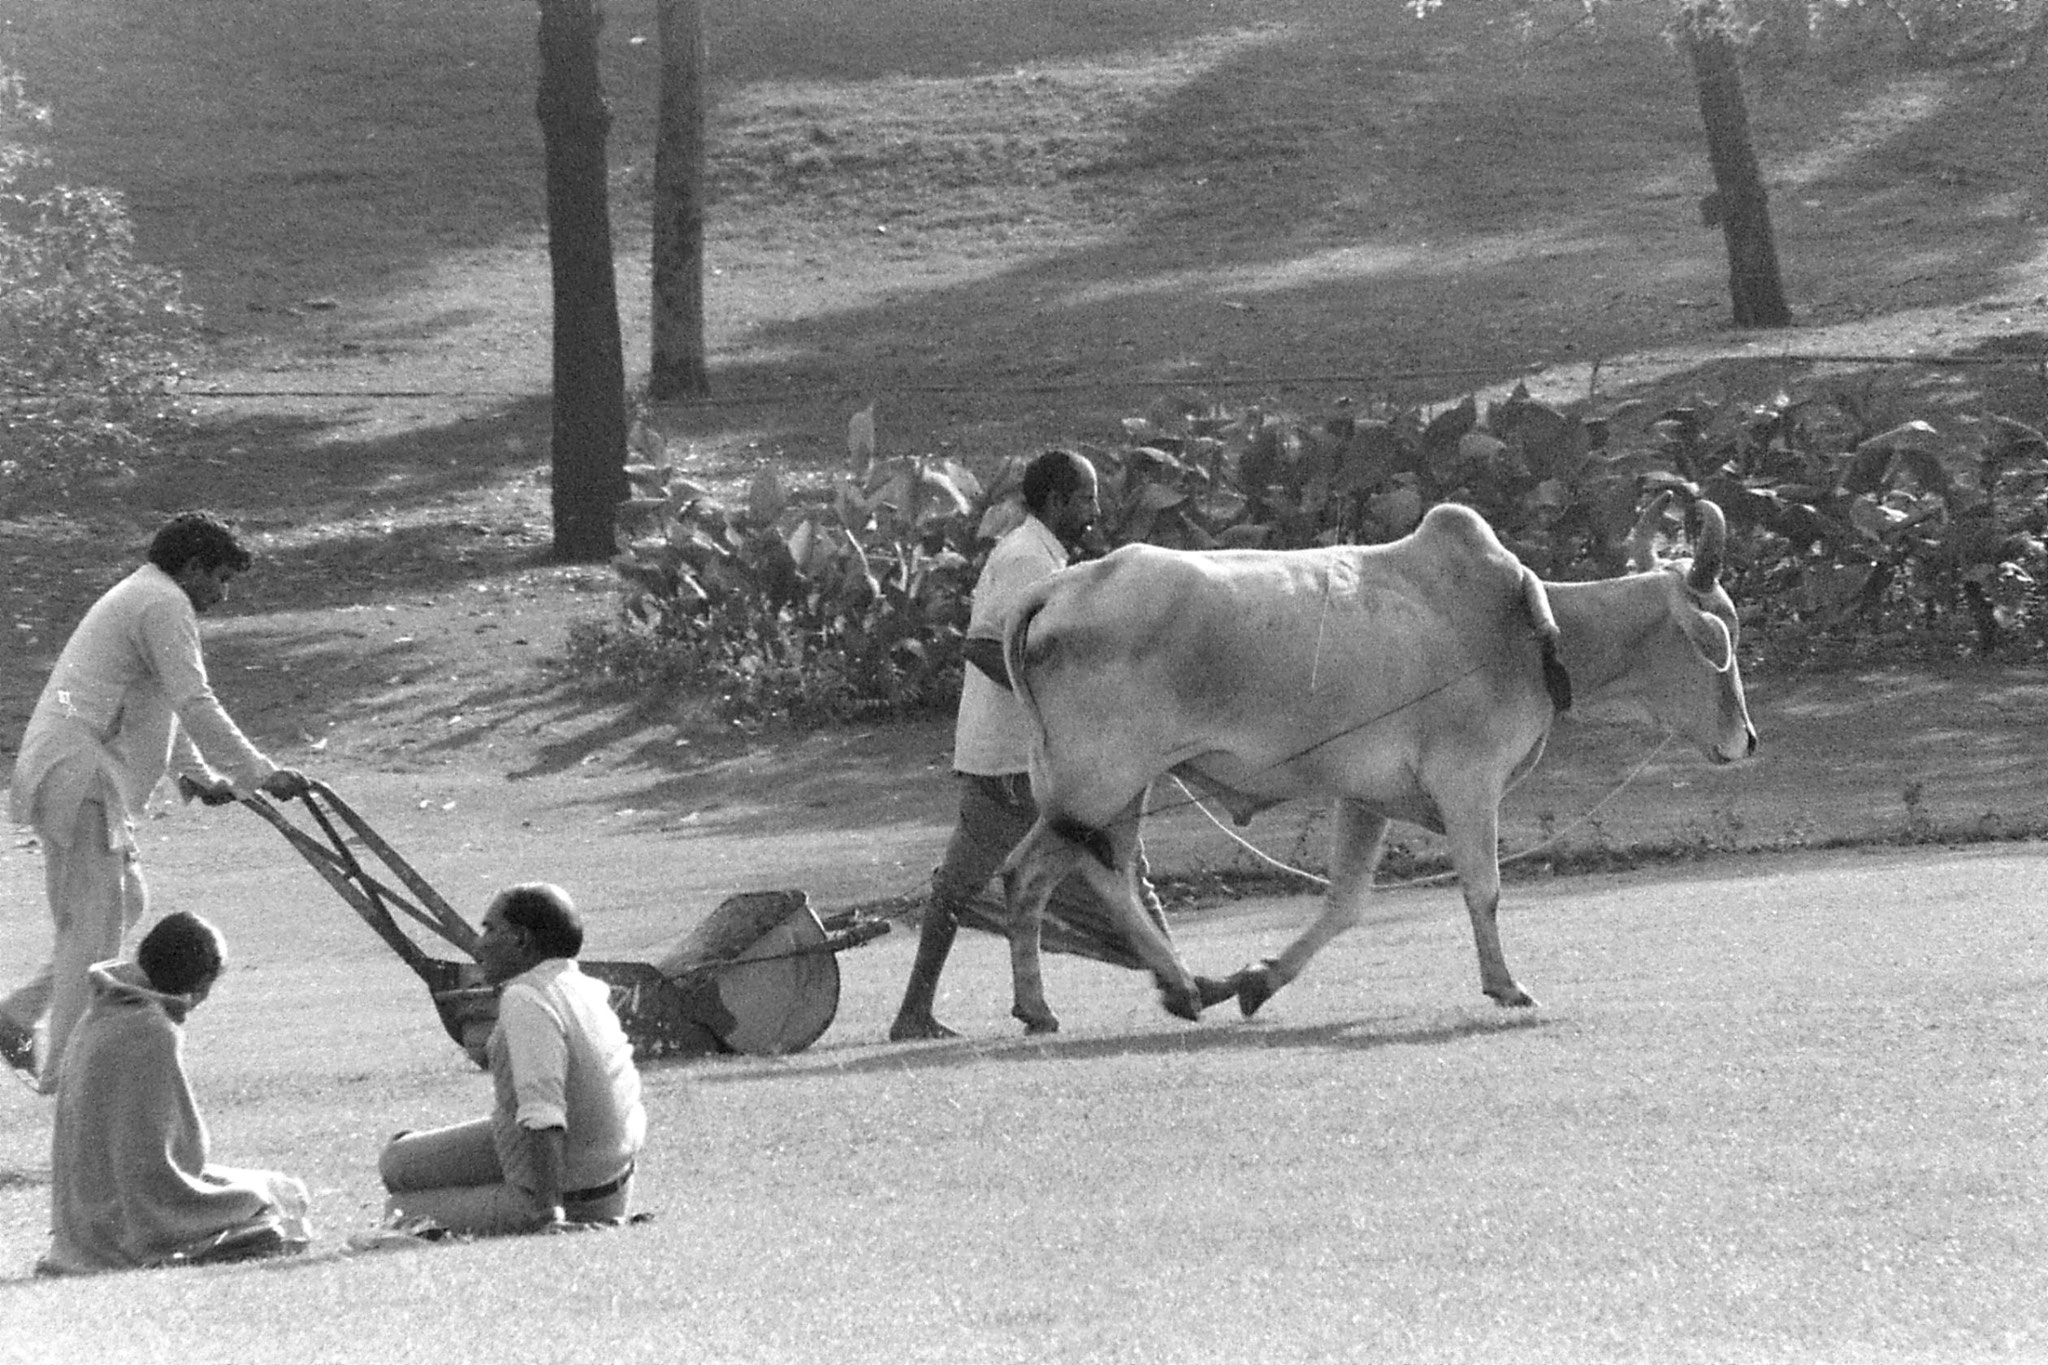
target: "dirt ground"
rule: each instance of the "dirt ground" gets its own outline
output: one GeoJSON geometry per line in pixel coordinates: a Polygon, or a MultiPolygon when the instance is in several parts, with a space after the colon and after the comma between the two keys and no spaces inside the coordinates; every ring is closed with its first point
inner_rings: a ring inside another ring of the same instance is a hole
{"type": "MultiPolygon", "coordinates": [[[[1175,394],[1312,409],[1343,396],[1435,404],[1525,381],[1542,397],[1608,403],[1694,392],[1763,398],[1783,383],[1831,382],[1903,417],[1978,398],[2032,421],[2048,411],[2036,350],[2048,328],[2037,150],[2048,137],[2041,68],[1766,70],[1751,87],[1798,326],[1769,334],[1728,328],[1720,240],[1696,216],[1708,179],[1682,71],[1651,29],[1544,18],[1533,39],[1508,16],[1476,7],[1427,25],[1374,21],[1333,0],[1103,9],[1098,30],[992,21],[969,53],[936,36],[930,4],[853,11],[824,2],[716,17],[720,202],[708,248],[712,398],[649,412],[692,473],[736,481],[771,460],[795,472],[831,468],[850,412],[876,401],[884,447],[988,459],[1046,442],[1103,439],[1122,417],[1175,394]]],[[[548,560],[548,274],[536,203],[525,18],[366,5],[353,43],[258,44],[208,2],[125,20],[100,2],[9,11],[14,56],[57,109],[56,150],[132,195],[143,254],[182,269],[212,320],[212,347],[190,389],[202,431],[133,476],[0,517],[0,756],[8,757],[64,634],[170,510],[204,504],[234,515],[263,554],[207,637],[218,691],[278,758],[375,794],[398,826],[449,800],[472,822],[627,821],[681,844],[705,895],[745,874],[814,883],[821,904],[913,894],[948,821],[946,721],[840,733],[754,737],[701,723],[679,699],[613,696],[563,671],[567,628],[610,611],[609,571],[548,560]],[[459,39],[466,55],[433,112],[461,137],[398,136],[428,117],[393,93],[459,39]],[[314,48],[336,76],[349,51],[396,69],[327,90],[321,120],[293,96],[314,48]],[[209,80],[216,45],[249,79],[209,80]]],[[[1595,845],[1781,846],[1930,829],[2038,829],[2048,798],[2032,767],[2048,724],[2037,670],[1991,665],[1799,678],[1749,661],[1763,757],[1735,772],[1667,752],[1572,836],[1595,845]]],[[[1538,779],[1514,799],[1506,839],[1517,848],[1593,809],[1652,747],[1640,726],[1599,714],[1566,722],[1538,779]]],[[[644,172],[647,6],[616,5],[607,32],[622,181],[644,172]]],[[[629,372],[645,371],[644,241],[626,195],[619,232],[629,372]]],[[[1242,857],[1186,811],[1160,840],[1188,871],[1242,857]]],[[[1253,827],[1274,853],[1315,857],[1313,817],[1253,827]]],[[[327,21],[305,3],[279,16],[279,32],[327,21]]]]}

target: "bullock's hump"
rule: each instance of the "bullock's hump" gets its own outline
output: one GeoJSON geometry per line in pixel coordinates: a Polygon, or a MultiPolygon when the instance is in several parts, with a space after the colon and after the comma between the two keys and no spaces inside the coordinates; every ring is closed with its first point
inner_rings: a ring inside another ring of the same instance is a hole
{"type": "Polygon", "coordinates": [[[1413,534],[1416,540],[1430,540],[1487,555],[1502,553],[1504,548],[1491,527],[1479,513],[1469,507],[1454,503],[1442,503],[1430,508],[1413,534]]]}

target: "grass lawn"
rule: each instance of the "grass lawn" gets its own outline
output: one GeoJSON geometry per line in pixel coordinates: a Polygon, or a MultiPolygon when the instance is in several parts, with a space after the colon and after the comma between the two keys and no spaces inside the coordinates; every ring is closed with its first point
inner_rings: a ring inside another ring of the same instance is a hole
{"type": "MultiPolygon", "coordinates": [[[[2046,1358],[2038,842],[1817,853],[1826,844],[2028,833],[2048,823],[2039,670],[2032,662],[1803,676],[1746,659],[1764,757],[1724,772],[1671,752],[1572,838],[1587,851],[1652,844],[1696,863],[1510,885],[1505,947],[1542,1007],[1510,1016],[1479,999],[1465,919],[1449,890],[1398,892],[1251,1022],[1166,1020],[1139,977],[1060,958],[1047,964],[1059,1038],[1020,1039],[996,941],[963,943],[939,1007],[965,1040],[917,1047],[881,1043],[910,955],[902,933],[845,956],[839,1021],[805,1054],[649,1068],[655,1134],[641,1193],[656,1222],[613,1234],[346,1256],[339,1245],[378,1216],[373,1154],[391,1130],[481,1113],[488,1087],[438,1030],[423,990],[273,835],[242,811],[165,810],[143,828],[156,905],[218,917],[235,965],[191,1026],[191,1066],[221,1159],[298,1171],[315,1188],[321,1243],[291,1264],[43,1283],[47,1102],[0,1087],[0,1362],[107,1361],[1363,1361],[1949,1362],[2046,1358]]],[[[1312,409],[1344,397],[1436,404],[1526,379],[1542,395],[1655,405],[1696,391],[1738,403],[1806,383],[1854,394],[1880,423],[1984,408],[2042,420],[2038,365],[1911,367],[1838,357],[1944,355],[2048,332],[2048,265],[2039,234],[2043,66],[1908,70],[1878,62],[1758,69],[1750,89],[1799,326],[1779,334],[1729,330],[1720,242],[1697,223],[1707,177],[1690,87],[1647,11],[1446,9],[1427,23],[1338,1],[779,0],[713,8],[712,402],[650,412],[690,472],[728,489],[771,461],[799,475],[833,467],[849,412],[877,401],[884,447],[988,460],[1045,441],[1091,441],[1166,393],[1312,409]]],[[[914,895],[947,827],[946,722],[760,738],[709,725],[682,700],[607,695],[557,668],[567,627],[610,609],[606,571],[547,562],[548,321],[530,7],[473,0],[67,0],[0,6],[0,54],[53,109],[52,148],[76,176],[129,194],[144,256],[182,269],[211,326],[193,392],[204,429],[136,474],[46,506],[0,508],[0,756],[9,754],[66,632],[168,510],[206,503],[237,517],[263,555],[207,638],[216,686],[264,747],[340,788],[466,912],[511,877],[558,878],[590,908],[596,952],[642,958],[730,890],[797,884],[823,907],[914,895]]],[[[645,364],[643,195],[652,87],[652,5],[610,4],[605,39],[629,358],[645,364]]],[[[1574,718],[1504,824],[1513,849],[1596,808],[1649,749],[1641,730],[1601,714],[1574,718]]],[[[1280,947],[1306,907],[1254,899],[1187,911],[1175,931],[1196,966],[1221,971],[1280,947]]],[[[0,961],[23,973],[47,943],[37,850],[0,845],[0,961]]],[[[1237,856],[1184,812],[1160,828],[1170,868],[1197,875],[1237,856]]],[[[1274,852],[1316,851],[1313,818],[1253,827],[1274,852]]]]}
{"type": "MultiPolygon", "coordinates": [[[[205,898],[232,936],[236,967],[189,1028],[192,1068],[222,1158],[300,1171],[316,1190],[322,1242],[297,1263],[66,1282],[0,1281],[0,1359],[291,1361],[579,1360],[712,1361],[1373,1360],[1962,1361],[2035,1358],[2048,1349],[2048,1270],[2041,1261],[2040,931],[2026,911],[2048,867],[2029,849],[1779,858],[1726,871],[1572,879],[1527,890],[1506,922],[1509,954],[1544,1005],[1511,1015],[1478,998],[1465,920],[1449,891],[1397,893],[1249,1024],[1225,1010],[1192,1027],[1159,1013],[1141,976],[1054,958],[1047,987],[1067,1026],[1055,1041],[1025,1041],[1005,1015],[1005,956],[996,940],[969,936],[939,1004],[964,1040],[928,1046],[880,1043],[911,948],[901,935],[844,956],[840,1018],[816,1047],[796,1057],[656,1065],[646,1073],[654,1132],[640,1196],[657,1221],[614,1233],[346,1256],[337,1242],[375,1219],[374,1148],[392,1128],[479,1112],[488,1087],[436,1029],[423,992],[352,920],[276,899],[274,869],[210,876],[191,858],[166,860],[160,891],[205,898]]],[[[0,1271],[18,1278],[37,1249],[43,1100],[0,1090],[0,1271]]],[[[1177,934],[1194,962],[1225,966],[1276,948],[1308,908],[1281,900],[1191,916],[1177,934]]],[[[8,895],[25,892],[29,860],[0,863],[8,895]]]]}

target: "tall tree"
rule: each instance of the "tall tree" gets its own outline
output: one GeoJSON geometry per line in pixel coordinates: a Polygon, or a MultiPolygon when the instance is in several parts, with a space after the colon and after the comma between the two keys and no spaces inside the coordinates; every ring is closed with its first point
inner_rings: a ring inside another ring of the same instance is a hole
{"type": "Polygon", "coordinates": [[[1680,36],[1692,68],[1716,187],[1707,219],[1722,226],[1729,263],[1733,319],[1738,326],[1774,327],[1790,325],[1792,318],[1784,294],[1767,197],[1751,137],[1739,64],[1731,33],[1733,20],[1722,0],[1688,0],[1679,17],[1680,36]]]}
{"type": "MultiPolygon", "coordinates": [[[[1784,295],[1766,194],[1754,149],[1735,41],[1736,21],[1725,0],[1677,0],[1677,34],[1694,76],[1716,190],[1701,203],[1708,224],[1722,226],[1729,259],[1734,322],[1743,326],[1786,326],[1792,321],[1784,295]]],[[[1422,18],[1442,7],[1446,0],[1403,0],[1412,13],[1422,18]]],[[[1601,0],[1585,0],[1589,13],[1601,0]]]]}
{"type": "Polygon", "coordinates": [[[624,369],[609,214],[606,145],[611,119],[599,77],[598,39],[602,18],[598,0],[540,0],[538,116],[544,140],[553,307],[552,497],[555,559],[566,562],[606,560],[615,550],[615,510],[628,493],[625,466],[627,435],[624,369]]]}
{"type": "Polygon", "coordinates": [[[648,396],[657,400],[704,396],[708,391],[704,334],[703,244],[704,240],[705,104],[701,0],[659,0],[657,19],[661,59],[652,216],[651,307],[652,346],[648,396]]]}

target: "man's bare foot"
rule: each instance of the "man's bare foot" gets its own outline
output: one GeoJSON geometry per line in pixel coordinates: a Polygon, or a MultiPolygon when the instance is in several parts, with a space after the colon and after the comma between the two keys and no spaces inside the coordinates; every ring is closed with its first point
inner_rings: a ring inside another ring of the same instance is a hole
{"type": "Polygon", "coordinates": [[[939,1040],[959,1037],[957,1033],[943,1025],[930,1015],[915,1018],[898,1017],[889,1031],[889,1041],[939,1040]]]}

